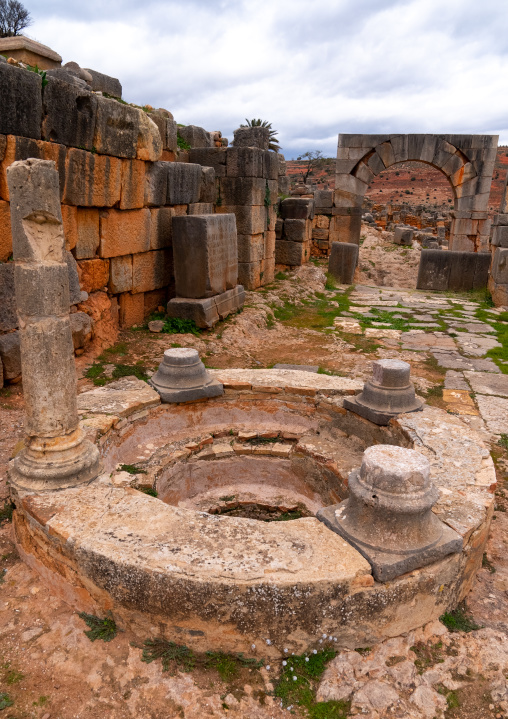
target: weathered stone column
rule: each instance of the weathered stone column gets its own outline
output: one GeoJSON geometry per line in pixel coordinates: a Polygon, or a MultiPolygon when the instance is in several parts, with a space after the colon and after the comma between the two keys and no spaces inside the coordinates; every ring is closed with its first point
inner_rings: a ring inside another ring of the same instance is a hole
{"type": "Polygon", "coordinates": [[[21,358],[25,407],[25,447],[10,464],[9,481],[16,487],[30,490],[55,489],[74,486],[95,478],[99,472],[100,462],[97,448],[85,439],[78,425],[76,376],[69,316],[69,286],[59,193],[59,177],[53,162],[31,159],[16,162],[7,169],[7,176],[11,202],[10,206],[15,266],[15,287],[21,346],[21,358]]]}

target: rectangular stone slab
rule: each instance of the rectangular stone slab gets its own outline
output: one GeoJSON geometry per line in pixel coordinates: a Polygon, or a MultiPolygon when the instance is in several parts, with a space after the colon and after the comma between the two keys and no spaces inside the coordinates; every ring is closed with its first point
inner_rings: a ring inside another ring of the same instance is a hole
{"type": "Polygon", "coordinates": [[[215,215],[174,216],[172,223],[175,284],[177,297],[197,299],[208,298],[234,288],[238,280],[237,237],[235,216],[231,214],[219,214],[215,215]]]}
{"type": "Polygon", "coordinates": [[[211,328],[220,320],[237,311],[243,306],[245,299],[245,293],[242,285],[237,285],[236,287],[213,297],[200,299],[186,298],[177,297],[170,300],[167,306],[167,312],[169,317],[192,320],[201,328],[211,328]]]}

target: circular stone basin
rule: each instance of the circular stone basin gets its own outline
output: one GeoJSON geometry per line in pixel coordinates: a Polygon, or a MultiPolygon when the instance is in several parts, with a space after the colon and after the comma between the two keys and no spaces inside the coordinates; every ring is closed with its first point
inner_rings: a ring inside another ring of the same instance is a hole
{"type": "Polygon", "coordinates": [[[438,617],[465,596],[481,563],[493,505],[494,469],[489,453],[478,435],[459,419],[435,407],[401,417],[382,428],[344,409],[343,398],[351,389],[350,379],[313,375],[311,388],[305,372],[239,371],[229,381],[228,370],[216,377],[225,383],[227,395],[194,404],[156,406],[126,415],[111,428],[100,409],[106,401],[111,416],[113,390],[106,387],[79,397],[86,422],[110,428],[96,438],[102,452],[105,474],[88,486],[51,493],[16,496],[15,531],[19,552],[63,598],[78,608],[96,614],[110,610],[120,626],[129,626],[142,638],[163,632],[165,637],[198,650],[241,651],[259,658],[319,648],[323,634],[336,639],[336,647],[361,647],[412,630],[438,617]],[[463,537],[463,550],[384,583],[375,581],[369,563],[354,547],[313,515],[346,499],[348,474],[359,467],[364,449],[374,444],[391,444],[416,449],[430,459],[432,480],[440,496],[433,513],[463,537]],[[307,515],[292,521],[262,521],[228,514],[250,505],[251,515],[298,510],[307,515]],[[158,499],[137,491],[156,487],[158,499]],[[118,465],[129,465],[136,475],[121,471],[118,465]],[[259,390],[266,372],[266,386],[259,390]]]}

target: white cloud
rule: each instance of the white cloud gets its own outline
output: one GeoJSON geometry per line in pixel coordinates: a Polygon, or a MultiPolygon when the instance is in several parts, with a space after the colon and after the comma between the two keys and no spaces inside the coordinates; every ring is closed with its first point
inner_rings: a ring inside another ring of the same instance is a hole
{"type": "Polygon", "coordinates": [[[228,137],[244,118],[263,117],[277,129],[287,158],[311,148],[334,155],[338,132],[457,132],[500,133],[500,141],[508,144],[508,96],[502,92],[500,79],[508,75],[508,41],[502,35],[505,9],[499,0],[447,0],[290,0],[198,0],[138,3],[133,0],[115,0],[104,6],[97,1],[72,6],[60,0],[36,1],[29,7],[35,19],[30,34],[58,51],[65,58],[120,78],[126,100],[170,108],[178,121],[222,130],[228,137]]]}

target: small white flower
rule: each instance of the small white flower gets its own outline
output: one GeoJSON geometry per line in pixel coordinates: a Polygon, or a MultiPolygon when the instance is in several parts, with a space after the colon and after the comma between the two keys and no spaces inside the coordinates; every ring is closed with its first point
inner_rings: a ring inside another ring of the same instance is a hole
{"type": "Polygon", "coordinates": [[[336,642],[338,641],[337,637],[333,637],[333,641],[336,642]]]}
{"type": "Polygon", "coordinates": [[[297,681],[297,677],[295,674],[293,677],[293,681],[297,681]]]}
{"type": "Polygon", "coordinates": [[[324,640],[325,639],[327,638],[327,634],[323,634],[322,636],[324,640]]]}
{"type": "Polygon", "coordinates": [[[270,669],[270,665],[267,665],[266,668],[267,671],[271,670],[270,669]]]}
{"type": "Polygon", "coordinates": [[[307,657],[305,657],[305,661],[308,662],[309,660],[309,658],[307,657]]]}
{"type": "Polygon", "coordinates": [[[322,644],[323,640],[321,639],[320,638],[319,643],[322,644]]]}
{"type": "Polygon", "coordinates": [[[315,648],[313,651],[313,654],[317,654],[317,650],[315,648]]]}
{"type": "Polygon", "coordinates": [[[287,661],[285,660],[283,660],[282,663],[283,666],[286,666],[287,665],[287,661]]]}
{"type": "Polygon", "coordinates": [[[271,640],[269,639],[267,639],[266,642],[267,645],[271,645],[271,640]]]}
{"type": "Polygon", "coordinates": [[[289,650],[286,648],[284,650],[285,653],[288,653],[289,650]]]}
{"type": "Polygon", "coordinates": [[[256,647],[256,645],[254,644],[251,645],[252,650],[254,650],[256,647]]]}

